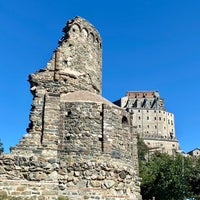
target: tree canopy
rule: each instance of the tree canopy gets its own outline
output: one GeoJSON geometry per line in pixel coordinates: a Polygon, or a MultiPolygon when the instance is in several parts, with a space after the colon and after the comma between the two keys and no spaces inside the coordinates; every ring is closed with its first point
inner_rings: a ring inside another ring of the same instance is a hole
{"type": "Polygon", "coordinates": [[[2,143],[0,139],[0,153],[1,155],[4,151],[3,143],[2,143]]]}
{"type": "Polygon", "coordinates": [[[141,193],[144,200],[148,200],[153,198],[151,197],[155,197],[155,199],[170,200],[180,200],[193,197],[196,200],[200,200],[200,157],[192,157],[186,154],[180,154],[180,153],[173,155],[169,155],[165,153],[161,153],[157,152],[153,153],[153,155],[151,151],[151,156],[148,155],[150,150],[141,138],[140,139],[138,135],[138,149],[139,167],[140,177],[142,178],[141,189],[141,193]]]}
{"type": "Polygon", "coordinates": [[[152,199],[153,195],[155,199],[170,200],[175,200],[187,198],[191,197],[195,197],[195,200],[200,200],[200,159],[197,158],[193,159],[190,157],[186,157],[180,154],[173,156],[167,155],[169,154],[154,153],[149,159],[148,161],[141,161],[139,169],[140,171],[140,176],[142,177],[141,192],[144,200],[152,199]]]}

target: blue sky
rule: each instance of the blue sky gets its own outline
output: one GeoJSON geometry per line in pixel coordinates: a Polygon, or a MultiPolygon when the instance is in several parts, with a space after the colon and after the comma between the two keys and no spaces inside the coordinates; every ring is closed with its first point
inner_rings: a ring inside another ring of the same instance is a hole
{"type": "Polygon", "coordinates": [[[103,96],[112,101],[116,100],[125,95],[126,91],[137,90],[159,90],[160,94],[165,100],[166,109],[175,115],[176,134],[182,149],[187,152],[200,146],[200,69],[200,0],[129,0],[119,1],[109,0],[93,1],[73,0],[69,1],[65,0],[0,0],[0,65],[1,69],[0,78],[0,138],[4,144],[5,150],[8,152],[9,147],[17,144],[19,140],[26,132],[29,122],[29,116],[32,100],[32,96],[29,90],[28,75],[41,68],[45,67],[57,45],[58,40],[62,37],[62,29],[65,25],[66,21],[76,16],[81,16],[91,22],[100,32],[103,42],[103,96]]]}

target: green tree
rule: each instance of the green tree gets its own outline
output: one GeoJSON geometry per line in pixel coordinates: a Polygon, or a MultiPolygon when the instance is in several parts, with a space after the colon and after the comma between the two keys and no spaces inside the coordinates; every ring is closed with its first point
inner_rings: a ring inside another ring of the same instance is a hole
{"type": "Polygon", "coordinates": [[[0,139],[0,153],[1,155],[4,151],[3,144],[0,139]]]}
{"type": "Polygon", "coordinates": [[[148,146],[144,143],[143,139],[140,138],[138,134],[137,139],[137,143],[138,151],[138,155],[139,161],[145,161],[146,159],[146,155],[147,157],[149,149],[148,146]]]}
{"type": "Polygon", "coordinates": [[[190,158],[186,158],[181,156],[182,155],[172,156],[165,154],[155,153],[150,157],[148,161],[144,161],[140,162],[139,171],[140,169],[140,176],[142,177],[141,190],[142,195],[144,200],[149,200],[155,195],[156,199],[169,200],[176,200],[183,199],[183,195],[186,196],[190,196],[191,192],[191,187],[189,183],[190,176],[193,166],[190,158]]]}
{"type": "Polygon", "coordinates": [[[190,186],[191,195],[189,196],[193,196],[195,199],[196,200],[200,200],[200,158],[193,158],[193,168],[192,168],[190,176],[188,181],[190,186]]]}

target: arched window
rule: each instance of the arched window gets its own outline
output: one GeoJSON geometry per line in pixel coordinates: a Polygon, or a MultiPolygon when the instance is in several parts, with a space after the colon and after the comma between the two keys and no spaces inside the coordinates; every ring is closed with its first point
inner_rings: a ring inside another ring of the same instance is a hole
{"type": "Polygon", "coordinates": [[[122,123],[123,127],[124,125],[128,125],[128,120],[126,116],[123,116],[122,119],[122,123]]]}

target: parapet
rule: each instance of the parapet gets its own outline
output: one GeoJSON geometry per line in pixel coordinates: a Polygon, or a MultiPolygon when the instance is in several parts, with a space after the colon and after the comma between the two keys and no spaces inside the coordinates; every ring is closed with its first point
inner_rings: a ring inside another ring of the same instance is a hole
{"type": "Polygon", "coordinates": [[[126,96],[134,98],[153,98],[160,97],[159,92],[157,91],[128,91],[126,94],[126,96]]]}

